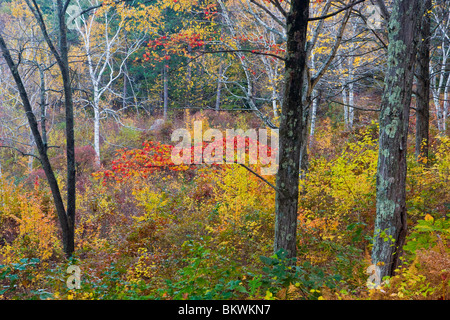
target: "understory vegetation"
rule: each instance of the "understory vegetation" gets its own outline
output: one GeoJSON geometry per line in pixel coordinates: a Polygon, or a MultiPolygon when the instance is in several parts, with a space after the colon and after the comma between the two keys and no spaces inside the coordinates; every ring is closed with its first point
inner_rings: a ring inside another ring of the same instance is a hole
{"type": "MultiPolygon", "coordinates": [[[[352,131],[344,130],[336,119],[326,117],[317,124],[315,140],[310,151],[309,170],[301,182],[298,218],[298,260],[292,265],[283,251],[273,253],[275,191],[265,182],[241,165],[206,165],[174,167],[165,164],[171,149],[170,135],[174,128],[186,127],[193,119],[202,120],[204,126],[223,130],[259,122],[249,113],[216,113],[211,111],[175,116],[157,131],[135,131],[106,122],[109,143],[104,143],[102,167],[96,167],[88,130],[77,130],[77,149],[77,214],[75,240],[76,250],[72,258],[67,261],[62,250],[58,220],[45,177],[39,168],[27,173],[27,159],[16,154],[4,165],[0,185],[0,299],[448,299],[450,280],[450,223],[447,216],[450,208],[450,139],[432,132],[429,161],[426,166],[418,164],[413,155],[412,136],[407,180],[408,234],[402,258],[403,263],[396,276],[384,280],[380,288],[368,287],[370,256],[375,216],[378,124],[373,120],[356,126],[352,131]],[[69,275],[66,271],[69,265],[78,265],[81,271],[81,289],[68,289],[66,282],[69,275]],[[117,148],[123,141],[127,142],[128,149],[117,148]]],[[[50,151],[60,185],[64,189],[64,151],[56,148],[50,151]]],[[[127,118],[128,123],[138,127],[150,127],[154,118],[127,118]]],[[[57,142],[60,131],[51,134],[57,142]]],[[[273,184],[275,176],[265,176],[273,184]]],[[[252,168],[256,173],[260,168],[255,164],[252,168]]]]}

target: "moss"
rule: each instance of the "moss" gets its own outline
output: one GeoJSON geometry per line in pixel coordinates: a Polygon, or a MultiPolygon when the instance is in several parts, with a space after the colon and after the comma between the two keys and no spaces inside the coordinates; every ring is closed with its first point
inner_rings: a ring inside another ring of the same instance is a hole
{"type": "MultiPolygon", "coordinates": [[[[402,90],[401,87],[397,86],[396,86],[392,88],[392,89],[389,96],[388,101],[390,105],[399,105],[401,102],[401,94],[402,90]]],[[[394,81],[389,81],[388,79],[388,82],[396,82],[394,81]]]]}
{"type": "Polygon", "coordinates": [[[398,128],[400,124],[400,121],[396,118],[392,120],[392,122],[385,127],[385,132],[389,138],[394,139],[397,132],[398,128]]]}
{"type": "Polygon", "coordinates": [[[393,216],[395,209],[397,205],[396,204],[393,200],[387,199],[379,199],[379,201],[377,201],[377,216],[378,216],[383,220],[388,220],[393,216]]]}

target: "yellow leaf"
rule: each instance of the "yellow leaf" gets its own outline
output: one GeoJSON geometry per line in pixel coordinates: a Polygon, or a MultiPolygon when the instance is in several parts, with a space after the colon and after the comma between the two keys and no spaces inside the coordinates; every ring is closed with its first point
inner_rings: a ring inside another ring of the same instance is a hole
{"type": "Polygon", "coordinates": [[[266,292],[266,295],[264,299],[267,300],[273,300],[273,296],[272,291],[271,293],[268,289],[266,292]]]}
{"type": "Polygon", "coordinates": [[[426,220],[424,221],[434,221],[434,219],[430,214],[426,214],[424,219],[426,220]]]}

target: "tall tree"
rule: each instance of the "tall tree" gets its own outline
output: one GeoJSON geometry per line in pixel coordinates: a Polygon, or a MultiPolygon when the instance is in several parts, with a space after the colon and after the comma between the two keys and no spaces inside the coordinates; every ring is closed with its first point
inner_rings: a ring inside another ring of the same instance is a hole
{"type": "Polygon", "coordinates": [[[430,115],[429,111],[430,103],[430,71],[429,67],[430,63],[430,44],[431,32],[430,27],[431,19],[429,11],[432,9],[432,0],[426,0],[426,13],[423,18],[420,37],[421,39],[418,51],[417,66],[416,120],[416,130],[415,155],[419,162],[426,163],[428,158],[429,130],[429,123],[430,115]]]}
{"type": "Polygon", "coordinates": [[[307,53],[306,47],[309,12],[309,0],[291,0],[289,12],[285,12],[279,1],[274,1],[279,5],[279,9],[286,17],[287,42],[285,64],[285,85],[279,131],[279,166],[276,179],[276,219],[274,249],[276,253],[280,249],[286,250],[289,257],[296,257],[296,239],[299,179],[300,150],[303,128],[303,115],[302,100],[307,53]]]}
{"type": "Polygon", "coordinates": [[[40,28],[44,40],[47,44],[56,61],[59,68],[63,84],[65,110],[67,171],[67,203],[65,208],[61,192],[47,154],[48,149],[39,130],[37,120],[33,112],[29,97],[25,88],[22,77],[18,70],[18,65],[21,59],[14,60],[8,47],[0,33],[0,48],[16,83],[36,146],[39,153],[39,159],[41,163],[51,190],[53,197],[62,232],[63,248],[66,256],[70,257],[74,251],[74,233],[76,201],[76,184],[74,126],[73,104],[68,53],[67,30],[65,13],[69,4],[70,0],[56,0],[55,12],[57,24],[58,45],[55,45],[49,34],[43,14],[39,5],[35,0],[25,0],[36,21],[40,28]]]}
{"type": "Polygon", "coordinates": [[[417,36],[423,11],[423,1],[417,0],[395,0],[392,6],[388,28],[389,43],[388,48],[388,57],[384,91],[382,98],[380,121],[379,154],[377,170],[376,217],[372,256],[372,262],[379,267],[381,278],[385,276],[392,276],[399,264],[401,251],[405,240],[407,228],[406,191],[405,193],[407,165],[406,164],[408,127],[412,88],[417,49],[417,36]]]}
{"type": "MultiPolygon", "coordinates": [[[[117,4],[115,8],[111,8],[107,6],[100,6],[100,2],[96,0],[91,0],[87,2],[78,0],[74,3],[80,8],[79,11],[82,12],[86,3],[91,8],[88,15],[82,15],[77,19],[74,20],[74,28],[78,33],[82,41],[82,47],[87,66],[92,98],[91,104],[94,111],[94,149],[96,153],[96,162],[99,167],[101,163],[100,144],[100,122],[102,115],[106,112],[101,106],[101,100],[107,92],[113,92],[112,87],[116,80],[124,74],[126,63],[131,54],[138,50],[143,42],[143,38],[139,31],[135,31],[136,37],[127,36],[126,29],[130,27],[127,24],[127,13],[124,3],[117,4]]],[[[124,83],[122,92],[126,93],[126,83],[124,83]]],[[[119,97],[122,93],[113,93],[119,97]]],[[[127,97],[123,96],[124,101],[127,97]]]]}
{"type": "Polygon", "coordinates": [[[448,100],[450,92],[450,77],[447,77],[447,67],[450,60],[450,36],[448,31],[450,27],[450,5],[448,1],[444,0],[439,0],[434,3],[432,14],[433,20],[435,26],[432,38],[433,44],[432,48],[434,52],[433,57],[430,61],[431,91],[435,108],[437,127],[441,133],[445,133],[446,129],[446,121],[448,104],[448,100]],[[444,105],[440,102],[444,99],[444,105]],[[446,77],[448,81],[444,81],[446,77]]]}

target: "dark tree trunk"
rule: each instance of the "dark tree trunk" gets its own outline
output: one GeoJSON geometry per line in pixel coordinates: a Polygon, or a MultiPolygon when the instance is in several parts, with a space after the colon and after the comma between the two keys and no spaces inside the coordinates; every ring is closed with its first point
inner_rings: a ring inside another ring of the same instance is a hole
{"type": "Polygon", "coordinates": [[[68,55],[67,30],[65,19],[65,13],[66,9],[62,0],[57,0],[59,24],[59,43],[60,59],[59,66],[62,77],[64,90],[66,118],[66,146],[67,168],[67,206],[68,230],[67,238],[64,242],[64,250],[67,256],[71,256],[74,251],[74,234],[75,220],[76,198],[76,175],[75,152],[74,123],[74,115],[72,93],[68,55]]]}
{"type": "MultiPolygon", "coordinates": [[[[421,31],[421,40],[418,52],[417,75],[416,120],[416,130],[415,153],[416,159],[421,163],[426,164],[428,159],[429,139],[429,120],[430,116],[429,112],[430,100],[430,73],[429,69],[430,59],[430,39],[431,35],[430,26],[430,14],[424,14],[421,31]]],[[[426,11],[431,10],[432,6],[431,0],[425,0],[426,11]]]]}
{"type": "MultiPolygon", "coordinates": [[[[29,8],[33,14],[41,30],[43,36],[49,48],[56,60],[61,73],[63,82],[64,100],[66,114],[65,118],[66,124],[66,146],[67,168],[67,206],[64,216],[62,213],[63,208],[59,208],[58,199],[55,200],[62,230],[64,252],[68,258],[73,255],[74,249],[74,235],[76,200],[76,179],[75,156],[74,127],[74,118],[72,92],[68,54],[67,29],[65,19],[65,13],[70,1],[56,0],[56,13],[58,24],[58,50],[54,44],[48,33],[46,25],[41,11],[36,1],[29,0],[25,0],[29,8]]],[[[50,166],[45,173],[50,185],[54,176],[50,166]]],[[[43,156],[41,154],[41,159],[45,172],[47,153],[43,156]]],[[[56,191],[60,195],[59,190],[52,189],[53,196],[57,198],[56,191]]],[[[29,118],[30,125],[33,129],[32,119],[29,118]]],[[[31,113],[27,111],[27,117],[31,113]]],[[[21,100],[24,100],[24,95],[21,100]]],[[[42,141],[41,137],[38,138],[42,141]]],[[[17,76],[20,77],[17,72],[17,76]]]]}
{"type": "Polygon", "coordinates": [[[61,225],[64,248],[68,248],[67,244],[70,244],[73,237],[69,227],[68,219],[59,187],[47,154],[47,147],[44,142],[38,128],[39,126],[33,111],[24,85],[18,71],[18,67],[14,62],[6,45],[2,36],[0,34],[0,48],[14,79],[19,92],[31,131],[39,154],[39,158],[46,176],[49,186],[51,190],[57,214],[61,225]]]}
{"type": "Polygon", "coordinates": [[[286,21],[287,25],[287,52],[285,64],[285,86],[279,133],[279,165],[276,182],[276,218],[274,247],[275,253],[281,249],[286,250],[288,259],[296,257],[296,244],[299,177],[300,152],[303,126],[302,94],[306,56],[306,40],[309,12],[309,0],[292,0],[286,21]]]}
{"type": "Polygon", "coordinates": [[[422,0],[395,0],[393,5],[388,28],[389,39],[387,68],[384,93],[382,99],[380,120],[379,157],[377,171],[377,182],[376,217],[372,256],[372,262],[380,268],[380,277],[392,276],[399,263],[399,259],[405,239],[407,228],[407,216],[405,195],[407,139],[414,67],[417,53],[417,41],[416,37],[422,16],[422,0]]]}

